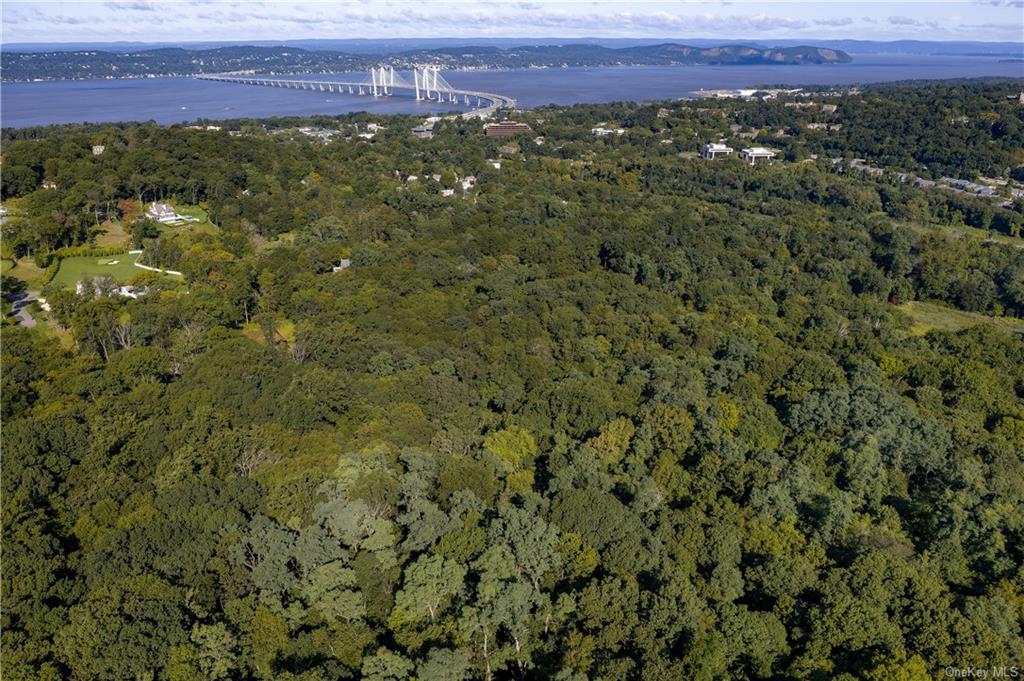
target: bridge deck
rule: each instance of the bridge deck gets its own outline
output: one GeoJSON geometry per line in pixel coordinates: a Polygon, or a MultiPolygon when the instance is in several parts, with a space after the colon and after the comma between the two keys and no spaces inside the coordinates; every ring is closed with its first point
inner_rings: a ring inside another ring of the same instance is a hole
{"type": "MultiPolygon", "coordinates": [[[[394,90],[403,90],[414,91],[415,87],[404,83],[385,86],[364,81],[339,81],[297,80],[278,78],[263,78],[252,76],[205,74],[196,76],[197,79],[238,84],[290,88],[324,92],[337,92],[343,94],[382,96],[390,96],[394,90]]],[[[462,97],[468,105],[468,98],[476,99],[478,105],[482,102],[488,102],[487,106],[474,109],[463,114],[464,117],[487,118],[500,108],[514,107],[515,99],[492,93],[451,88],[446,88],[427,91],[425,87],[419,89],[429,93],[425,100],[444,102],[446,96],[452,103],[462,97]],[[436,94],[437,100],[431,99],[430,93],[436,94]]]]}

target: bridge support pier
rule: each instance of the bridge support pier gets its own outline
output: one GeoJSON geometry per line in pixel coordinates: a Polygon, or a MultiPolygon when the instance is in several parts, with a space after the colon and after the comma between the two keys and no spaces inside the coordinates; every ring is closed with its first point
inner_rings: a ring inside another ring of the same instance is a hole
{"type": "Polygon", "coordinates": [[[394,66],[372,67],[369,82],[333,82],[314,80],[292,80],[285,78],[259,78],[244,74],[198,74],[197,79],[219,82],[324,92],[339,93],[380,96],[392,96],[398,89],[413,90],[417,101],[423,101],[457,103],[461,102],[467,106],[474,102],[477,111],[470,111],[463,114],[465,118],[486,117],[501,107],[515,106],[515,100],[504,96],[455,88],[440,76],[438,66],[426,66],[414,68],[412,83],[395,74],[394,66]]]}

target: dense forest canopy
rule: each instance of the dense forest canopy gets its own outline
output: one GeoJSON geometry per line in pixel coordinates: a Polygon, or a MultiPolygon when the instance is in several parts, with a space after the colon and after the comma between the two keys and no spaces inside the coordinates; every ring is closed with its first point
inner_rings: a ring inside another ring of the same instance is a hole
{"type": "MultiPolygon", "coordinates": [[[[88,249],[115,224],[151,266],[181,271],[181,277],[142,272],[146,294],[129,298],[104,287],[43,286],[50,316],[30,330],[9,319],[3,326],[3,669],[9,679],[408,679],[641,679],[929,679],[949,666],[989,668],[1024,661],[1024,249],[1021,204],[1006,193],[1020,178],[1024,131],[1017,82],[886,87],[828,99],[836,112],[779,101],[590,105],[515,113],[533,132],[510,140],[487,140],[475,121],[441,120],[432,139],[412,139],[410,116],[224,122],[217,129],[137,124],[4,131],[5,256],[46,269],[88,249]],[[853,158],[921,176],[1003,180],[995,198],[919,186],[831,161],[853,158]],[[692,158],[701,143],[722,138],[734,145],[771,144],[781,156],[771,166],[692,158]],[[957,331],[914,332],[908,303],[935,305],[980,322],[957,331]],[[143,217],[147,202],[202,207],[212,229],[165,226],[143,217]],[[622,126],[624,134],[595,138],[597,125],[622,126]],[[355,136],[372,122],[385,126],[370,140],[355,136]],[[327,142],[298,127],[337,130],[327,142]]],[[[26,286],[5,275],[5,293],[26,286]]]]}

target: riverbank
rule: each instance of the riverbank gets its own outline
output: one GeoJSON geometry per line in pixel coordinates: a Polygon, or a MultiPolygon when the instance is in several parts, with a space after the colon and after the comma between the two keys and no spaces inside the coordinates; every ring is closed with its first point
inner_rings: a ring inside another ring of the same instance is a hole
{"type": "MultiPolygon", "coordinates": [[[[983,57],[889,55],[863,57],[850,64],[725,66],[636,66],[460,71],[450,75],[451,84],[460,89],[501,93],[516,100],[517,107],[530,108],[549,104],[566,105],[627,100],[652,101],[694,97],[700,90],[751,88],[770,83],[773,87],[840,86],[907,80],[933,80],[986,77],[1024,78],[1021,66],[983,57]]],[[[257,88],[204,81],[189,77],[16,83],[5,86],[0,112],[5,128],[84,122],[111,122],[151,120],[161,124],[192,123],[199,119],[264,118],[279,116],[335,115],[352,113],[429,115],[453,110],[434,102],[417,102],[411,97],[374,98],[275,88],[257,88]]],[[[332,73],[315,79],[337,77],[332,73]]]]}

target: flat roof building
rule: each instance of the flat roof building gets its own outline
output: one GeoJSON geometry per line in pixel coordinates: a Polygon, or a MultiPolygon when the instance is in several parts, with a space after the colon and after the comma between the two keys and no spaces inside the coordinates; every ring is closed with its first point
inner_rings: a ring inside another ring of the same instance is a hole
{"type": "Polygon", "coordinates": [[[763,147],[752,147],[750,148],[745,148],[741,150],[741,158],[753,165],[760,159],[767,160],[771,160],[775,158],[777,152],[763,147]]]}
{"type": "Polygon", "coordinates": [[[485,124],[484,129],[486,137],[491,138],[507,138],[522,133],[530,132],[532,130],[528,124],[511,121],[504,121],[502,122],[485,124]]]}
{"type": "Polygon", "coordinates": [[[711,160],[715,159],[717,155],[722,155],[727,156],[733,153],[734,149],[722,143],[708,143],[703,145],[700,156],[705,159],[711,160]]]}
{"type": "Polygon", "coordinates": [[[433,126],[425,124],[423,125],[417,126],[412,129],[412,136],[419,138],[424,138],[428,139],[433,137],[433,126]]]}

